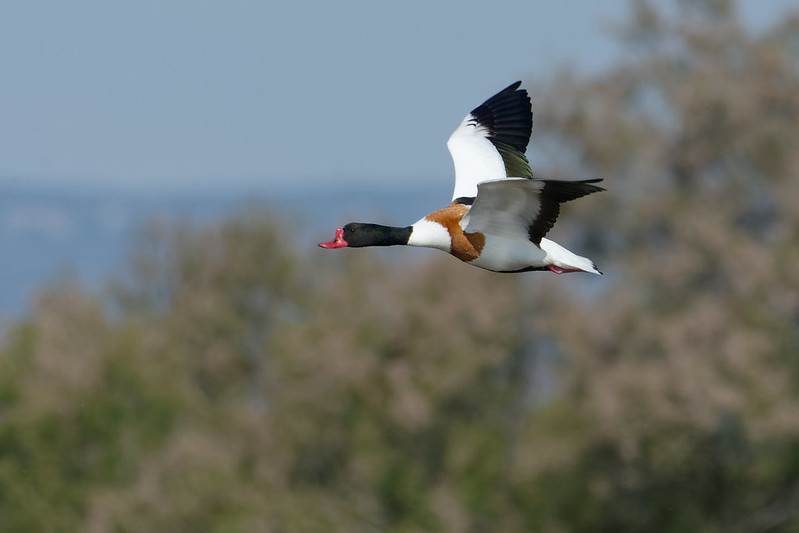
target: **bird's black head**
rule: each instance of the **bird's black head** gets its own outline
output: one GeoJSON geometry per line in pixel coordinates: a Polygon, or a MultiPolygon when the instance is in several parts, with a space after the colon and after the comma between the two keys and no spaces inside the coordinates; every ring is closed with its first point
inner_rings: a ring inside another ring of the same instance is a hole
{"type": "Polygon", "coordinates": [[[382,246],[403,245],[407,244],[409,238],[412,230],[410,226],[402,228],[366,223],[349,223],[342,228],[337,229],[335,239],[329,242],[318,244],[324,248],[359,247],[382,246]]]}

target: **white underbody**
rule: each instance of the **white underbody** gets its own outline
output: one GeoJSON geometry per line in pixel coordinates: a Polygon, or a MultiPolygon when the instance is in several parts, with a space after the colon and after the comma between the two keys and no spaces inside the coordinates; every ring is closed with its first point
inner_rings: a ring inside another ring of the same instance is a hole
{"type": "Polygon", "coordinates": [[[487,235],[484,247],[480,256],[469,263],[475,266],[494,271],[515,271],[533,267],[545,266],[546,253],[541,249],[528,240],[523,240],[492,235],[487,235]]]}

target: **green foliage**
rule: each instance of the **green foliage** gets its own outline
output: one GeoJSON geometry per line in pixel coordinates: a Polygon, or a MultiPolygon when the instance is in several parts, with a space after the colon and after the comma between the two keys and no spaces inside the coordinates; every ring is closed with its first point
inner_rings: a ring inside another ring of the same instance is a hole
{"type": "Polygon", "coordinates": [[[627,64],[589,80],[563,75],[535,96],[538,113],[535,142],[552,143],[562,164],[540,176],[605,177],[610,191],[597,200],[568,206],[574,219],[597,220],[596,226],[570,236],[567,220],[556,229],[557,237],[596,258],[608,275],[602,279],[544,275],[509,276],[480,271],[439,254],[405,260],[408,250],[326,252],[293,248],[270,215],[248,211],[209,228],[154,223],[143,230],[126,270],[101,294],[65,280],[40,292],[31,315],[9,328],[0,344],[0,529],[11,531],[348,531],[556,531],[795,531],[799,524],[799,206],[795,176],[799,173],[799,64],[795,50],[799,22],[791,20],[758,38],[742,30],[728,1],[680,2],[676,19],[641,1],[621,35],[632,53],[627,64]]]}
{"type": "Polygon", "coordinates": [[[84,523],[90,494],[95,486],[111,487],[134,482],[142,458],[162,444],[174,421],[179,404],[169,390],[166,376],[160,376],[141,359],[142,332],[126,326],[108,324],[97,304],[84,290],[67,283],[62,287],[45,291],[40,297],[32,321],[19,326],[9,334],[2,353],[3,371],[0,377],[0,388],[3,392],[0,431],[0,504],[3,528],[12,531],[74,531],[84,523]]]}

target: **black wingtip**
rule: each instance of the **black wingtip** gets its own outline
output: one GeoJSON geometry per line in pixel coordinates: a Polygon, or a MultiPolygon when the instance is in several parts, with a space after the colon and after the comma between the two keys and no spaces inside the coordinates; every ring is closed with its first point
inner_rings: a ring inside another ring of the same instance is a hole
{"type": "Polygon", "coordinates": [[[605,189],[594,184],[603,180],[600,178],[570,181],[564,180],[549,180],[543,179],[539,181],[545,182],[541,193],[542,197],[551,199],[561,203],[573,200],[597,192],[605,191],[605,189]]]}
{"type": "MultiPolygon", "coordinates": [[[[589,184],[593,184],[598,183],[604,181],[604,179],[602,178],[592,178],[594,179],[578,180],[580,183],[589,184]]],[[[606,188],[595,185],[590,185],[596,190],[593,192],[599,192],[606,191],[606,188]]]]}
{"type": "Polygon", "coordinates": [[[532,131],[533,116],[530,97],[525,89],[520,89],[522,81],[517,81],[491,97],[470,112],[478,123],[487,128],[490,133],[490,140],[496,144],[498,143],[506,145],[523,155],[529,142],[532,131]]]}

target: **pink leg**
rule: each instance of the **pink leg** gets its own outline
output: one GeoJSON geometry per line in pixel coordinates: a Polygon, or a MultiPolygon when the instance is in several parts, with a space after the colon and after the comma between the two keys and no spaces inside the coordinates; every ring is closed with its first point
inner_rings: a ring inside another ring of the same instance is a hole
{"type": "Polygon", "coordinates": [[[561,274],[575,272],[581,272],[581,270],[579,269],[567,269],[553,265],[547,265],[547,268],[551,271],[557,274],[561,274]]]}

